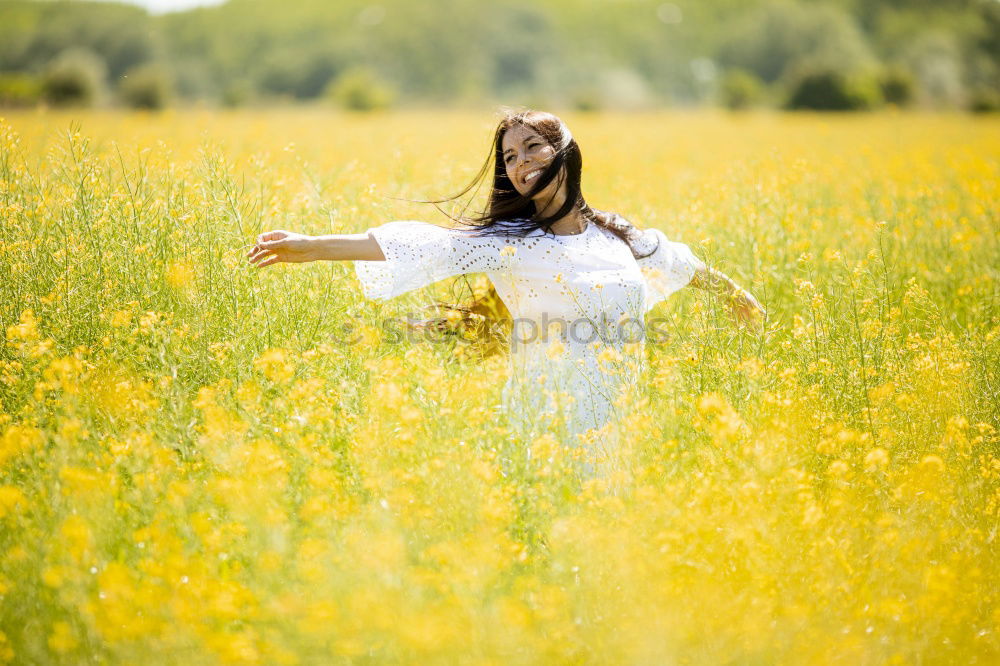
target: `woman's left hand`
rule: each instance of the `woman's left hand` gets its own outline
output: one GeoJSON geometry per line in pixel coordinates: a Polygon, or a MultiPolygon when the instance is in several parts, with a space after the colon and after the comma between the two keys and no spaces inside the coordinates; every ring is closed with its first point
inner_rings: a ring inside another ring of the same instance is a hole
{"type": "Polygon", "coordinates": [[[764,320],[767,314],[766,311],[752,294],[745,290],[740,289],[730,296],[731,312],[734,318],[739,322],[750,324],[755,324],[764,320]]]}
{"type": "Polygon", "coordinates": [[[299,263],[314,261],[316,257],[314,251],[316,243],[314,238],[307,235],[281,230],[275,230],[259,235],[256,244],[247,254],[250,262],[260,268],[280,262],[299,263]]]}

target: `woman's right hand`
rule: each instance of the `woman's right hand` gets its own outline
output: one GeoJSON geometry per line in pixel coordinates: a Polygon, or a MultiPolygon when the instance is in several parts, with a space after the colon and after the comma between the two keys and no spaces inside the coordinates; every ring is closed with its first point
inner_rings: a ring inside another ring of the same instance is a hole
{"type": "Polygon", "coordinates": [[[253,248],[248,252],[249,262],[260,268],[279,262],[294,263],[301,263],[315,260],[314,251],[315,247],[314,238],[310,236],[282,230],[276,230],[261,234],[253,248]]]}
{"type": "Polygon", "coordinates": [[[754,296],[744,289],[739,289],[731,297],[731,308],[733,316],[737,321],[753,325],[763,322],[767,316],[767,312],[754,296]]]}

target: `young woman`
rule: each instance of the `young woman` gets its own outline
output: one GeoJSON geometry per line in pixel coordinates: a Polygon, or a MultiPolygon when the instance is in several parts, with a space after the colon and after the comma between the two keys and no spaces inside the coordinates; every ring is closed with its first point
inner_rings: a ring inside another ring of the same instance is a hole
{"type": "Polygon", "coordinates": [[[684,243],[671,241],[658,229],[639,230],[620,215],[591,209],[580,192],[582,155],[568,128],[558,117],[541,111],[507,112],[494,132],[492,156],[460,197],[483,179],[493,161],[493,182],[488,204],[482,215],[461,219],[461,228],[447,228],[419,221],[392,221],[359,234],[308,236],[281,230],[261,234],[248,257],[259,268],[277,263],[322,260],[351,260],[366,298],[386,300],[447,277],[469,273],[485,273],[513,320],[510,333],[510,375],[503,389],[503,403],[511,424],[528,438],[555,424],[569,444],[596,441],[593,437],[576,438],[611,421],[621,392],[633,389],[644,360],[645,314],[657,303],[688,284],[728,297],[735,317],[752,323],[766,313],[756,299],[719,271],[705,266],[684,243]]]}

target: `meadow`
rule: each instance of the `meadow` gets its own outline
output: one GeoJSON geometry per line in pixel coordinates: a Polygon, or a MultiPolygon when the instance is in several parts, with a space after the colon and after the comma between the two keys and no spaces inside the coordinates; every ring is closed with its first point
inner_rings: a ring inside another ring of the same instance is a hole
{"type": "Polygon", "coordinates": [[[584,154],[584,195],[595,208],[620,212],[641,227],[658,227],[751,290],[770,312],[763,332],[735,327],[721,302],[687,288],[653,311],[670,323],[668,339],[647,345],[648,369],[639,393],[624,396],[614,475],[580,482],[572,472],[579,452],[544,434],[532,443],[511,441],[498,408],[506,368],[503,353],[478,360],[462,334],[417,344],[388,336],[383,323],[440,298],[465,297],[485,287],[485,276],[446,281],[382,304],[363,299],[350,262],[252,267],[244,255],[259,233],[276,228],[317,234],[356,233],[396,218],[448,222],[433,206],[400,200],[438,198],[464,188],[487,158],[494,119],[490,114],[418,111],[355,116],[305,110],[223,112],[192,110],[156,114],[13,112],[0,121],[0,607],[0,662],[90,664],[985,664],[1000,661],[1000,446],[1000,224],[1000,118],[941,114],[810,115],[694,113],[564,115],[584,154]]]}

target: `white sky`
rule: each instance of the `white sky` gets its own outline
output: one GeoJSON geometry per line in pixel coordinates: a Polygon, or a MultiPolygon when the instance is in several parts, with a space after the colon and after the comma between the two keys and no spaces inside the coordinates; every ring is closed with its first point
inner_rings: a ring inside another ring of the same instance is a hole
{"type": "Polygon", "coordinates": [[[152,13],[159,14],[190,9],[194,7],[215,5],[222,4],[226,0],[118,0],[120,1],[142,6],[152,13]]]}

